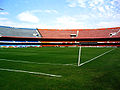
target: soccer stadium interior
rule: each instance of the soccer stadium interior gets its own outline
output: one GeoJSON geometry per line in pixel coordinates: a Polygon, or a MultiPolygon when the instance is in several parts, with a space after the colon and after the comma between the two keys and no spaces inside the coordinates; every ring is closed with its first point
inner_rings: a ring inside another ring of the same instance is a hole
{"type": "Polygon", "coordinates": [[[27,89],[34,90],[100,90],[119,90],[120,82],[120,48],[116,48],[120,46],[120,27],[109,28],[91,29],[41,29],[19,28],[4,26],[0,26],[0,82],[1,80],[0,86],[0,90],[29,90],[27,89]]]}

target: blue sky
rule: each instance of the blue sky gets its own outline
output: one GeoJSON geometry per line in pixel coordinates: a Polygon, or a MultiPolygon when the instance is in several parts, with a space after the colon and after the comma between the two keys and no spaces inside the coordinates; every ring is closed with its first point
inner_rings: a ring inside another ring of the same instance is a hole
{"type": "Polygon", "coordinates": [[[85,28],[103,28],[116,27],[120,27],[120,0],[0,0],[0,8],[2,8],[5,10],[0,10],[0,25],[25,28],[46,28],[67,29],[80,29],[85,28]]]}

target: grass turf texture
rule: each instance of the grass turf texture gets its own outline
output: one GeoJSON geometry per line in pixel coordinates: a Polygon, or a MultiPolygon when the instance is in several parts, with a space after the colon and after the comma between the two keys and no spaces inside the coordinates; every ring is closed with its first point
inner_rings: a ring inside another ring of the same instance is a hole
{"type": "MultiPolygon", "coordinates": [[[[0,90],[78,90],[106,90],[119,90],[120,86],[120,48],[114,48],[116,49],[107,54],[95,60],[80,67],[72,66],[52,65],[43,65],[33,64],[21,63],[4,61],[0,61],[0,68],[15,69],[20,70],[24,70],[36,72],[51,73],[51,74],[62,75],[62,77],[60,78],[38,75],[23,73],[16,72],[0,71],[0,90]]],[[[48,47],[45,47],[41,48],[0,48],[0,59],[19,60],[35,62],[42,63],[66,64],[75,64],[77,65],[78,52],[78,48],[74,47],[66,48],[68,47],[62,48],[48,47]]],[[[101,54],[107,51],[113,49],[111,48],[82,48],[81,62],[84,62],[101,54]]]]}

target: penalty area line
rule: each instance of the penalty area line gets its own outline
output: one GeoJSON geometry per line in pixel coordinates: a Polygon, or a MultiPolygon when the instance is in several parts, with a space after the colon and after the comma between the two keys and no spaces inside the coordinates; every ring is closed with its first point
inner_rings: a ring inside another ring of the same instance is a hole
{"type": "Polygon", "coordinates": [[[4,59],[0,59],[0,61],[6,61],[10,62],[23,63],[33,64],[37,64],[41,65],[39,64],[44,65],[57,65],[70,66],[74,66],[74,64],[61,64],[49,63],[43,63],[33,62],[27,61],[15,60],[4,59]]]}
{"type": "Polygon", "coordinates": [[[105,52],[91,59],[80,64],[79,66],[81,66],[90,62],[106,54],[114,50],[115,49],[111,49],[111,50],[105,52]]]}
{"type": "Polygon", "coordinates": [[[1,71],[5,71],[16,72],[26,73],[38,75],[41,75],[54,77],[63,77],[61,75],[57,75],[44,73],[40,72],[34,72],[22,70],[9,69],[0,68],[1,71]]]}

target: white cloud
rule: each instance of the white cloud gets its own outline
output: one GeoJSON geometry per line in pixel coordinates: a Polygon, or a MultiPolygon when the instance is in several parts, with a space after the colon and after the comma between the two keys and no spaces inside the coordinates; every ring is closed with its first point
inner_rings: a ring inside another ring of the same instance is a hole
{"type": "Polygon", "coordinates": [[[106,10],[110,10],[112,8],[108,5],[106,5],[105,8],[106,10]]]}
{"type": "Polygon", "coordinates": [[[117,5],[115,4],[120,5],[120,0],[111,0],[111,4],[113,5],[117,5]]]}
{"type": "Polygon", "coordinates": [[[65,25],[69,24],[74,23],[76,20],[77,19],[69,16],[63,16],[58,18],[57,19],[57,23],[58,23],[67,24],[65,25]]]}
{"type": "Polygon", "coordinates": [[[28,12],[35,13],[58,13],[58,11],[53,9],[54,10],[48,9],[44,10],[33,10],[28,12]]]}
{"type": "Polygon", "coordinates": [[[8,15],[10,13],[6,12],[0,12],[0,15],[8,15]]]}
{"type": "Polygon", "coordinates": [[[26,11],[21,13],[17,15],[17,17],[20,21],[34,23],[38,23],[39,22],[39,18],[36,16],[34,15],[37,13],[47,13],[51,14],[54,13],[58,13],[58,11],[57,11],[53,9],[54,10],[48,9],[44,10],[36,10],[26,11]]]}
{"type": "Polygon", "coordinates": [[[55,20],[57,20],[57,23],[66,23],[64,24],[68,23],[71,24],[72,23],[76,23],[74,22],[80,23],[78,22],[89,20],[87,19],[91,18],[91,15],[81,14],[83,15],[79,14],[81,15],[76,15],[68,16],[70,15],[66,16],[63,16],[59,17],[55,20]]]}
{"type": "MultiPolygon", "coordinates": [[[[57,24],[55,25],[56,27],[63,28],[68,29],[66,28],[71,29],[77,29],[84,28],[82,29],[87,28],[102,28],[107,27],[105,28],[112,27],[119,27],[120,25],[120,21],[119,23],[120,18],[120,14],[117,14],[113,16],[114,15],[110,15],[110,14],[111,13],[103,14],[107,16],[103,16],[102,13],[99,13],[102,15],[97,16],[93,14],[83,15],[85,14],[81,15],[67,16],[62,16],[57,18],[56,21],[57,24]],[[114,19],[115,21],[111,20],[110,17],[113,17],[114,19]],[[105,18],[109,18],[107,19],[105,21],[105,18]],[[99,21],[98,19],[99,16],[99,21]],[[117,20],[115,20],[116,19],[117,17],[117,20]]],[[[102,12],[106,13],[104,12],[106,11],[102,11],[102,8],[101,11],[102,12]]]]}
{"type": "Polygon", "coordinates": [[[99,12],[105,13],[105,11],[104,7],[98,7],[99,12]]]}
{"type": "Polygon", "coordinates": [[[2,20],[4,21],[0,21],[0,26],[8,26],[12,27],[25,28],[39,28],[40,24],[36,24],[24,23],[15,22],[8,20],[2,20]]]}
{"type": "Polygon", "coordinates": [[[51,13],[59,13],[55,10],[45,10],[42,12],[51,13]]]}
{"type": "Polygon", "coordinates": [[[67,0],[68,4],[69,2],[68,6],[70,7],[74,7],[78,6],[84,8],[86,7],[86,1],[88,0],[67,0]]]}
{"type": "Polygon", "coordinates": [[[88,0],[88,6],[93,7],[97,7],[99,5],[103,5],[105,2],[105,0],[88,0]]]}
{"type": "Polygon", "coordinates": [[[0,18],[1,21],[6,20],[8,20],[8,18],[0,18]]]}
{"type": "Polygon", "coordinates": [[[79,8],[84,8],[88,10],[88,9],[92,11],[90,12],[95,12],[96,15],[100,15],[101,18],[101,13],[103,17],[106,16],[104,17],[109,17],[110,16],[111,17],[115,15],[116,14],[120,13],[120,0],[65,0],[68,2],[68,6],[71,7],[79,7],[77,8],[81,7],[79,8]]]}
{"type": "Polygon", "coordinates": [[[106,22],[108,21],[104,22],[100,22],[97,24],[96,25],[99,29],[99,27],[102,28],[100,27],[105,28],[108,27],[106,28],[111,27],[120,27],[120,22],[116,21],[106,22]]]}
{"type": "Polygon", "coordinates": [[[85,8],[86,6],[86,0],[78,0],[78,6],[85,8]]]}
{"type": "Polygon", "coordinates": [[[0,25],[3,26],[14,26],[16,24],[14,22],[7,20],[2,20],[4,21],[0,21],[0,25]]]}
{"type": "Polygon", "coordinates": [[[28,11],[24,12],[21,13],[17,16],[20,21],[28,22],[33,23],[38,23],[39,22],[39,18],[34,15],[28,11]]]}
{"type": "Polygon", "coordinates": [[[78,20],[74,17],[66,16],[61,17],[57,18],[57,20],[55,24],[45,24],[47,23],[43,24],[39,23],[35,24],[29,23],[24,23],[14,22],[9,20],[5,20],[1,21],[0,19],[0,25],[4,26],[8,26],[22,28],[37,28],[46,29],[44,28],[51,29],[78,29],[93,28],[102,28],[115,27],[119,27],[120,25],[119,21],[113,21],[109,22],[105,21],[98,22],[94,24],[91,23],[93,22],[89,23],[83,22],[78,20]]]}
{"type": "Polygon", "coordinates": [[[96,6],[96,8],[98,4],[103,4],[104,2],[104,0],[65,0],[68,2],[68,6],[71,7],[77,7],[88,8],[89,5],[91,7],[96,6]]]}
{"type": "Polygon", "coordinates": [[[76,3],[72,3],[67,6],[71,7],[76,7],[76,3]]]}
{"type": "Polygon", "coordinates": [[[40,13],[44,11],[41,10],[33,10],[28,12],[35,13],[40,13]]]}
{"type": "Polygon", "coordinates": [[[118,17],[115,16],[118,16],[116,15],[120,13],[120,0],[109,0],[111,1],[107,0],[90,0],[88,3],[88,8],[92,10],[91,11],[95,12],[95,13],[99,19],[99,17],[106,18],[112,18],[110,19],[115,18],[115,17],[118,18],[118,17]]]}
{"type": "Polygon", "coordinates": [[[58,17],[56,20],[57,25],[56,23],[57,27],[67,29],[67,28],[69,29],[73,28],[72,29],[84,28],[88,28],[87,27],[84,22],[83,22],[79,20],[81,18],[77,16],[72,17],[70,16],[61,16],[63,17],[58,17]]]}

